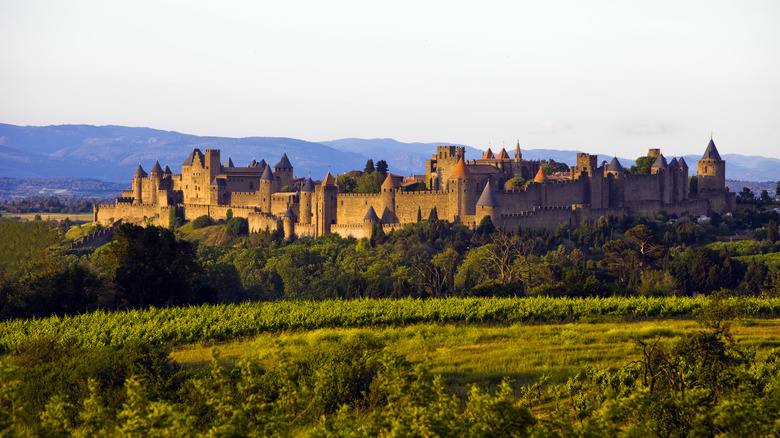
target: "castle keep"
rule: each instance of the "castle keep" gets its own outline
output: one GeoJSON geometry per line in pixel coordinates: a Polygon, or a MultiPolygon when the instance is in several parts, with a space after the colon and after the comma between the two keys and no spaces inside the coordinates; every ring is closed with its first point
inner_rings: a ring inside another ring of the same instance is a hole
{"type": "Polygon", "coordinates": [[[711,139],[698,165],[697,190],[689,191],[688,165],[683,158],[667,160],[658,149],[651,149],[649,155],[656,158],[649,175],[627,175],[617,158],[599,164],[597,155],[577,153],[576,165],[567,173],[552,177],[545,174],[540,161],[523,160],[519,144],[512,159],[503,148],[497,156],[489,149],[480,159],[466,160],[464,147],[441,146],[426,164],[425,191],[405,191],[400,176],[388,174],[378,194],[341,194],[335,177],[329,173],[320,181],[293,177],[293,167],[285,152],[276,165],[254,161],[245,167],[235,167],[230,157],[222,164],[219,149],[193,150],[183,163],[181,173],[177,174],[155,162],[148,175],[139,164],[133,178],[132,189],[124,192],[113,205],[94,205],[94,220],[107,226],[117,220],[167,226],[172,209],[189,221],[205,214],[215,219],[225,219],[230,209],[233,215],[248,218],[250,231],[281,229],[286,236],[318,236],[332,232],[343,236],[368,237],[379,226],[388,231],[427,216],[435,206],[439,218],[474,227],[487,215],[496,226],[511,228],[524,227],[553,229],[562,223],[575,225],[609,215],[655,216],[661,209],[669,213],[698,215],[727,212],[735,208],[735,195],[725,187],[725,164],[711,139]],[[518,190],[507,182],[514,178],[530,181],[518,190]]]}

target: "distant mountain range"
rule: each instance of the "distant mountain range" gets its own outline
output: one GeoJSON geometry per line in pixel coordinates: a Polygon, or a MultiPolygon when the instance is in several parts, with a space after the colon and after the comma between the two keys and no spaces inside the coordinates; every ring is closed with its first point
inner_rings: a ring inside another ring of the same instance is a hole
{"type": "MultiPolygon", "coordinates": [[[[234,138],[216,137],[204,137],[154,129],[116,126],[69,125],[37,127],[0,124],[0,176],[12,178],[43,178],[62,177],[89,178],[105,181],[129,183],[139,162],[148,172],[155,160],[170,167],[174,173],[180,172],[181,164],[192,149],[221,149],[223,163],[230,156],[237,167],[246,165],[253,159],[263,159],[274,165],[286,150],[298,176],[312,175],[316,180],[329,171],[335,174],[364,168],[367,159],[388,161],[390,172],[404,175],[425,173],[425,160],[435,153],[435,146],[449,143],[404,143],[391,139],[343,139],[330,141],[312,142],[289,138],[263,137],[234,138]]],[[[780,160],[766,157],[722,154],[727,163],[727,179],[745,181],[780,181],[780,160]]],[[[572,165],[578,152],[546,149],[522,149],[523,157],[527,159],[552,159],[572,165]]],[[[466,158],[479,158],[483,151],[467,146],[466,158]]],[[[698,156],[690,155],[684,157],[694,173],[698,156]]],[[[624,166],[633,165],[633,159],[618,157],[624,166]]],[[[512,157],[515,151],[513,146],[508,151],[512,157]]],[[[612,159],[607,154],[600,159],[612,159]]]]}

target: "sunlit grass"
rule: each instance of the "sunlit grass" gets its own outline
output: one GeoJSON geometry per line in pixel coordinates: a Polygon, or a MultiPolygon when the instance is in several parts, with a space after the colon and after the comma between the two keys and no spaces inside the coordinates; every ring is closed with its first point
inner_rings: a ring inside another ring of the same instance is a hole
{"type": "MultiPolygon", "coordinates": [[[[505,377],[512,378],[517,386],[532,383],[547,374],[553,382],[563,382],[586,367],[618,368],[640,358],[636,340],[653,341],[657,339],[660,345],[670,346],[683,335],[702,328],[694,320],[661,320],[624,323],[564,324],[492,326],[444,324],[421,324],[396,327],[366,328],[329,328],[307,331],[282,331],[216,345],[224,362],[230,363],[247,356],[255,357],[268,367],[299,357],[310,355],[356,336],[371,337],[383,343],[388,351],[401,355],[414,362],[429,361],[431,373],[441,374],[453,389],[464,388],[471,383],[494,385],[505,377]]],[[[757,349],[759,360],[773,348],[780,347],[780,319],[751,319],[732,323],[731,332],[735,340],[745,347],[757,349]]],[[[211,344],[182,346],[171,353],[174,360],[188,367],[202,366],[211,360],[211,344]]]]}

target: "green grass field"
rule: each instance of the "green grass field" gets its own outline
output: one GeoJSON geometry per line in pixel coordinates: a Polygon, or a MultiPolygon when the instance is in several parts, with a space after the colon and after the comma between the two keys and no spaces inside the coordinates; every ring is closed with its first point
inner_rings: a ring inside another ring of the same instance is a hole
{"type": "Polygon", "coordinates": [[[42,220],[57,220],[59,221],[68,218],[72,221],[77,222],[92,222],[93,218],[93,213],[85,213],[77,214],[73,213],[69,214],[65,213],[26,213],[18,214],[8,213],[6,216],[18,218],[24,220],[34,220],[36,215],[40,215],[42,220]]]}
{"type": "MultiPolygon", "coordinates": [[[[443,376],[452,389],[464,391],[469,383],[478,383],[490,387],[499,383],[503,377],[510,377],[516,386],[534,383],[544,376],[550,377],[550,383],[562,383],[586,367],[619,368],[639,358],[637,340],[652,342],[658,339],[661,344],[669,346],[685,334],[701,328],[695,321],[688,319],[665,319],[667,320],[614,323],[580,323],[531,325],[517,324],[507,326],[485,325],[423,324],[392,327],[370,328],[324,328],[315,330],[283,331],[264,333],[255,337],[214,344],[210,343],[176,347],[171,356],[174,360],[187,367],[200,367],[211,361],[211,348],[218,348],[222,362],[231,363],[245,357],[252,357],[271,367],[291,358],[302,357],[325,349],[351,337],[372,337],[382,342],[387,349],[415,362],[430,360],[430,372],[443,376]]],[[[732,323],[731,331],[735,340],[744,346],[757,348],[757,360],[762,360],[771,349],[780,347],[780,319],[745,319],[732,323]]]]}

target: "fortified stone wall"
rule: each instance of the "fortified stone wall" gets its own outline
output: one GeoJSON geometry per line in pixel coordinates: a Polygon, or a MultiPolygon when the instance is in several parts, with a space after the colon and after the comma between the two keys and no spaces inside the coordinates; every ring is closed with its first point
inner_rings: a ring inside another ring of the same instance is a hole
{"type": "Polygon", "coordinates": [[[560,224],[567,224],[578,225],[580,222],[580,214],[575,214],[575,210],[570,206],[566,207],[562,206],[560,207],[537,207],[532,210],[519,213],[505,214],[501,214],[501,222],[504,227],[508,229],[515,229],[519,227],[553,230],[560,224]]]}
{"type": "Polygon", "coordinates": [[[449,212],[446,207],[448,204],[448,193],[444,191],[435,191],[431,192],[402,192],[396,194],[396,214],[400,224],[417,222],[418,208],[423,219],[427,219],[433,207],[437,206],[437,214],[439,218],[449,217],[449,212]]]}
{"type": "Polygon", "coordinates": [[[109,226],[121,218],[125,222],[139,224],[145,224],[151,221],[152,225],[163,226],[168,226],[169,222],[169,212],[172,207],[147,204],[134,205],[129,203],[122,202],[114,205],[95,205],[96,213],[96,221],[104,226],[109,226]]]}
{"type": "MultiPolygon", "coordinates": [[[[268,231],[283,230],[283,226],[282,221],[275,217],[264,213],[250,213],[248,219],[249,231],[252,232],[268,231]]],[[[296,235],[297,233],[297,226],[296,228],[296,235]]]]}
{"type": "Polygon", "coordinates": [[[362,226],[364,218],[370,206],[373,207],[377,215],[381,217],[383,211],[385,207],[380,193],[373,193],[369,194],[339,193],[337,197],[337,209],[336,220],[337,224],[346,224],[353,223],[362,226]]]}
{"type": "Polygon", "coordinates": [[[230,199],[232,205],[237,206],[246,206],[246,207],[258,205],[258,197],[257,192],[253,191],[249,192],[232,192],[230,199]]]}
{"type": "Polygon", "coordinates": [[[227,219],[227,211],[232,210],[233,216],[240,217],[249,218],[249,216],[257,211],[254,207],[245,207],[225,205],[224,206],[216,205],[183,204],[184,219],[189,221],[201,216],[206,215],[215,220],[220,220],[227,219]]]}
{"type": "Polygon", "coordinates": [[[661,191],[661,176],[657,174],[655,175],[625,175],[624,182],[624,202],[634,202],[654,200],[660,201],[661,191]]]}

